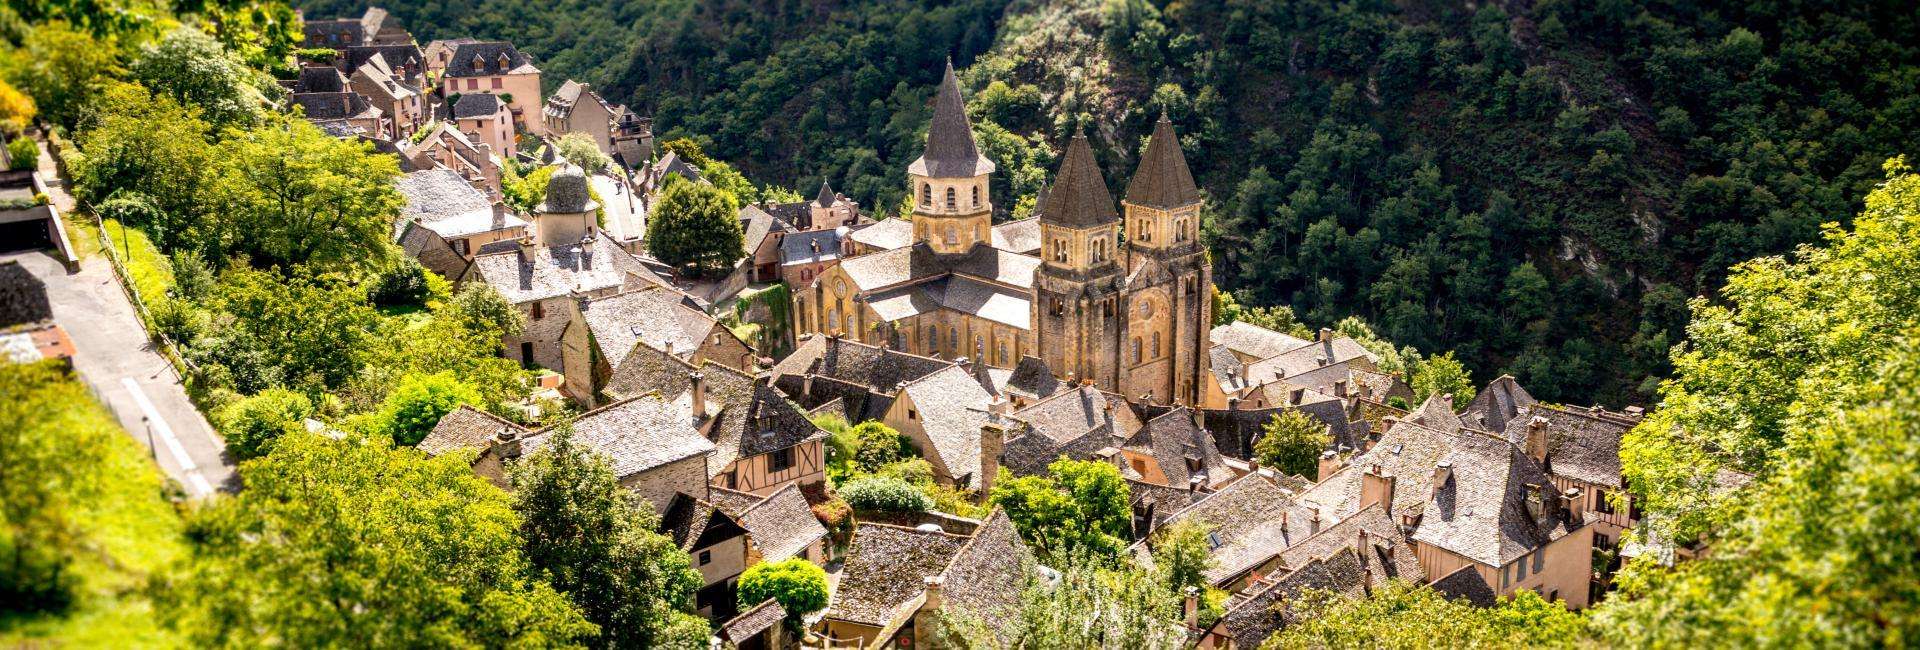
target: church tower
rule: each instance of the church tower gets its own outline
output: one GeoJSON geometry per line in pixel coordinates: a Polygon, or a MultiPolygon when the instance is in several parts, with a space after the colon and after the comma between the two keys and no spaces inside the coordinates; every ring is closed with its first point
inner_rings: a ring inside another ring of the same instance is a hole
{"type": "Polygon", "coordinates": [[[1211,381],[1207,364],[1211,318],[1211,265],[1198,237],[1201,199],[1169,119],[1164,115],[1160,116],[1138,168],[1128,185],[1123,203],[1127,238],[1127,278],[1125,286],[1127,340],[1123,342],[1123,365],[1128,368],[1122,393],[1130,397],[1150,395],[1155,403],[1197,404],[1204,393],[1202,381],[1211,381]]]}
{"type": "Polygon", "coordinates": [[[995,165],[980,153],[973,136],[955,73],[949,60],[936,97],[925,153],[908,167],[909,190],[915,198],[912,217],[914,241],[928,244],[935,253],[942,255],[966,254],[977,243],[990,243],[991,211],[988,176],[995,170],[995,165]]]}
{"type": "Polygon", "coordinates": [[[1097,387],[1114,391],[1119,385],[1118,345],[1123,321],[1118,319],[1120,294],[1118,290],[1124,271],[1119,261],[1118,218],[1112,199],[1085,135],[1077,132],[1069,144],[1053,183],[1039,207],[1042,263],[1035,276],[1033,321],[1039,356],[1056,374],[1069,380],[1092,379],[1097,387]]]}

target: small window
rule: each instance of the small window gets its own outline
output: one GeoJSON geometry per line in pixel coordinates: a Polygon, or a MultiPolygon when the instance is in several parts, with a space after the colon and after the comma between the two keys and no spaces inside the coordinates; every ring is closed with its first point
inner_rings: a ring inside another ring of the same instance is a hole
{"type": "Polygon", "coordinates": [[[533,344],[530,342],[522,342],[520,345],[521,360],[523,368],[531,369],[534,365],[533,354],[533,344]]]}
{"type": "Polygon", "coordinates": [[[534,302],[531,307],[531,318],[535,320],[540,320],[544,318],[544,310],[543,303],[539,302],[534,302]]]}
{"type": "Polygon", "coordinates": [[[1546,547],[1542,547],[1541,549],[1533,554],[1533,570],[1536,575],[1543,571],[1545,562],[1544,557],[1546,547]]]}
{"type": "Polygon", "coordinates": [[[997,362],[1002,365],[1011,365],[1011,360],[1008,354],[1007,343],[1003,340],[999,342],[997,352],[997,362]]]}
{"type": "Polygon", "coordinates": [[[957,327],[954,327],[949,329],[948,346],[949,350],[958,353],[960,349],[959,346],[959,333],[957,327]]]}
{"type": "Polygon", "coordinates": [[[503,87],[501,78],[495,77],[490,79],[490,85],[491,89],[500,89],[503,87]]]}
{"type": "Polygon", "coordinates": [[[1508,588],[1510,583],[1511,565],[1501,567],[1500,589],[1504,590],[1508,588]]]}
{"type": "Polygon", "coordinates": [[[770,455],[769,464],[769,472],[780,472],[794,467],[794,457],[793,448],[789,447],[774,452],[770,455]]]}
{"type": "Polygon", "coordinates": [[[1142,349],[1143,351],[1142,339],[1135,336],[1132,340],[1132,357],[1134,363],[1139,363],[1143,361],[1142,349]]]}
{"type": "Polygon", "coordinates": [[[957,209],[956,192],[955,188],[950,186],[946,188],[945,197],[945,201],[946,209],[951,211],[957,209]]]}
{"type": "Polygon", "coordinates": [[[1160,332],[1153,332],[1151,350],[1152,354],[1151,358],[1156,359],[1162,357],[1162,340],[1160,332]]]}
{"type": "Polygon", "coordinates": [[[913,421],[918,421],[917,412],[913,409],[908,409],[907,414],[908,420],[913,421]]]}
{"type": "Polygon", "coordinates": [[[457,239],[453,242],[453,246],[458,255],[465,257],[470,255],[470,241],[466,239],[457,239]]]}
{"type": "Polygon", "coordinates": [[[980,187],[976,185],[971,188],[972,200],[972,207],[978,208],[981,204],[980,191],[980,187]]]}
{"type": "Polygon", "coordinates": [[[1216,532],[1210,531],[1207,535],[1208,543],[1211,550],[1216,550],[1223,545],[1223,542],[1216,532]]]}
{"type": "Polygon", "coordinates": [[[1594,538],[1594,548],[1609,549],[1612,547],[1612,541],[1609,536],[1602,534],[1596,534],[1594,538]]]}
{"type": "Polygon", "coordinates": [[[1528,573],[1528,564],[1524,555],[1516,564],[1518,565],[1517,576],[1516,581],[1522,581],[1526,580],[1528,573]]]}
{"type": "Polygon", "coordinates": [[[1607,491],[1603,489],[1599,489],[1595,491],[1596,497],[1596,504],[1595,508],[1599,513],[1606,514],[1612,514],[1614,511],[1613,507],[1609,500],[1607,491]]]}
{"type": "Polygon", "coordinates": [[[476,78],[469,78],[467,81],[467,90],[477,90],[478,88],[479,80],[476,78]]]}
{"type": "Polygon", "coordinates": [[[699,553],[698,564],[701,566],[705,566],[711,563],[712,559],[711,552],[710,550],[704,550],[699,553]]]}
{"type": "Polygon", "coordinates": [[[949,224],[944,227],[943,237],[944,243],[950,246],[957,244],[957,230],[954,225],[949,224]]]}

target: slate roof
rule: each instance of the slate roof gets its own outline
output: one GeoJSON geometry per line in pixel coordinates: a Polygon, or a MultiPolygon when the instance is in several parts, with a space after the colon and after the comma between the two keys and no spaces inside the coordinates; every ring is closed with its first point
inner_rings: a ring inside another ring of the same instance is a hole
{"type": "Polygon", "coordinates": [[[1108,225],[1119,220],[1113,201],[1084,133],[1076,132],[1068,145],[1059,170],[1044,201],[1040,205],[1040,219],[1047,223],[1078,229],[1085,229],[1108,225]]]}
{"type": "Polygon", "coordinates": [[[415,44],[401,44],[360,45],[340,49],[336,65],[347,70],[358,69],[374,58],[381,58],[391,74],[393,69],[409,67],[417,73],[423,68],[424,56],[420,48],[415,44]]]}
{"type": "Polygon", "coordinates": [[[775,364],[770,372],[776,378],[804,376],[809,373],[869,387],[884,392],[890,392],[903,383],[913,381],[954,365],[950,362],[883,348],[848,339],[814,335],[802,340],[795,351],[775,364]]]}
{"type": "MultiPolygon", "coordinates": [[[[811,423],[805,412],[771,387],[767,378],[757,377],[717,363],[707,362],[698,369],[706,382],[706,406],[710,419],[700,427],[714,443],[715,453],[708,465],[709,477],[716,476],[736,460],[779,450],[826,437],[825,433],[811,423]]],[[[691,378],[694,366],[657,348],[643,344],[635,346],[616,367],[605,391],[613,395],[634,395],[654,393],[668,397],[681,413],[691,416],[691,378]]]]}
{"type": "MultiPolygon", "coordinates": [[[[606,455],[616,476],[624,479],[678,460],[715,452],[715,445],[696,430],[684,410],[657,396],[644,396],[613,403],[583,414],[572,422],[574,442],[606,455]]],[[[522,445],[523,454],[532,454],[545,445],[554,433],[549,429],[524,438],[522,445]]]]}
{"type": "Polygon", "coordinates": [[[1011,414],[1010,418],[1021,425],[1019,436],[1010,435],[1004,447],[1001,464],[1016,475],[1043,474],[1047,465],[1063,455],[1075,459],[1085,459],[1102,448],[1118,445],[1144,424],[1130,406],[1120,399],[1090,386],[1077,386],[1067,388],[1011,414]]]}
{"type": "Polygon", "coordinates": [[[786,618],[789,613],[774,599],[770,598],[718,626],[721,638],[734,645],[738,645],[769,630],[786,618]]]}
{"type": "Polygon", "coordinates": [[[935,178],[965,178],[992,173],[996,166],[978,150],[965,109],[964,101],[950,60],[936,94],[924,155],[910,164],[908,174],[935,178]]]}
{"type": "Polygon", "coordinates": [[[747,534],[746,530],[733,518],[708,501],[681,492],[676,493],[661,516],[660,526],[683,551],[690,551],[707,547],[747,534]]]}
{"type": "Polygon", "coordinates": [[[1225,347],[1246,359],[1257,360],[1269,358],[1307,345],[1309,341],[1240,321],[1214,327],[1208,335],[1211,343],[1225,347]]]}
{"type": "Polygon", "coordinates": [[[1350,548],[1344,548],[1327,558],[1314,560],[1282,577],[1263,584],[1259,591],[1244,597],[1236,596],[1228,605],[1228,610],[1214,628],[1232,638],[1236,647],[1257,648],[1269,637],[1297,621],[1298,617],[1291,609],[1290,602],[1309,590],[1330,591],[1352,597],[1364,596],[1364,574],[1359,556],[1350,548]]]}
{"type": "Polygon", "coordinates": [[[743,230],[743,248],[749,256],[753,256],[775,229],[776,218],[755,204],[743,204],[740,209],[737,216],[743,230]]]}
{"type": "Polygon", "coordinates": [[[993,226],[990,232],[992,246],[1002,250],[1025,255],[1037,256],[1041,248],[1041,226],[1039,217],[1029,217],[1029,218],[1006,222],[993,226]]]}
{"type": "Polygon", "coordinates": [[[1541,403],[1528,408],[1524,413],[1529,416],[1507,427],[1506,439],[1524,449],[1528,424],[1533,416],[1546,420],[1548,469],[1551,474],[1614,489],[1624,488],[1620,450],[1623,436],[1638,422],[1631,417],[1602,410],[1559,407],[1541,403]]]}
{"type": "Polygon", "coordinates": [[[1264,358],[1247,365],[1246,373],[1251,383],[1260,384],[1296,375],[1327,366],[1364,358],[1371,364],[1371,355],[1356,341],[1348,337],[1335,337],[1327,341],[1315,341],[1272,357],[1264,358]]]}
{"type": "Polygon", "coordinates": [[[1463,413],[1463,419],[1476,428],[1495,433],[1505,433],[1508,423],[1519,417],[1520,412],[1536,403],[1535,399],[1529,394],[1509,375],[1502,375],[1478,392],[1463,413]]]}
{"type": "Polygon", "coordinates": [[[709,333],[714,332],[718,322],[703,312],[684,305],[682,294],[664,287],[647,286],[640,289],[589,301],[584,305],[583,316],[596,344],[605,358],[611,362],[623,360],[637,343],[644,341],[650,347],[673,351],[674,356],[688,360],[703,346],[709,333]]]}
{"type": "Polygon", "coordinates": [[[924,591],[924,578],[941,574],[969,538],[942,532],[925,531],[871,523],[860,523],[854,532],[839,583],[825,617],[872,626],[884,626],[900,613],[900,609],[924,591]]]}
{"type": "Polygon", "coordinates": [[[529,224],[516,215],[501,213],[497,220],[492,200],[456,172],[445,168],[436,168],[404,174],[396,182],[396,188],[404,199],[401,217],[396,223],[396,230],[402,229],[407,222],[416,222],[443,237],[457,237],[517,227],[524,227],[529,224]]]}
{"type": "Polygon", "coordinates": [[[1407,419],[1432,429],[1444,432],[1459,432],[1464,425],[1462,421],[1452,410],[1452,395],[1443,395],[1436,393],[1428,397],[1407,419]]]}
{"type": "Polygon", "coordinates": [[[302,28],[304,39],[303,44],[308,47],[337,47],[365,42],[366,38],[364,24],[358,19],[334,19],[330,20],[302,20],[302,28]]]}
{"type": "Polygon", "coordinates": [[[794,556],[815,542],[826,537],[828,533],[813,514],[807,501],[796,483],[791,483],[735,516],[767,562],[777,562],[794,556]]]}
{"type": "Polygon", "coordinates": [[[517,434],[525,434],[526,428],[463,403],[443,417],[427,435],[415,447],[430,456],[436,456],[460,448],[485,449],[502,429],[512,430],[517,434]]]}
{"type": "Polygon", "coordinates": [[[533,65],[530,58],[517,50],[512,44],[498,41],[484,41],[457,44],[442,75],[449,77],[477,77],[510,74],[528,74],[540,72],[533,65]],[[477,57],[480,63],[477,70],[473,64],[477,57]],[[506,58],[504,67],[501,58],[504,53],[506,58]]]}
{"type": "MultiPolygon", "coordinates": [[[[1208,526],[1220,544],[1211,551],[1216,565],[1203,574],[1211,584],[1219,584],[1265,563],[1281,550],[1314,534],[1311,522],[1315,512],[1300,501],[1300,495],[1311,485],[1302,478],[1280,475],[1268,468],[1242,477],[1173,514],[1166,520],[1169,525],[1183,521],[1194,521],[1208,526]]],[[[1333,516],[1322,515],[1322,525],[1332,526],[1333,516]]]]}
{"type": "Polygon", "coordinates": [[[496,115],[503,109],[504,105],[497,96],[489,93],[474,92],[461,95],[452,108],[452,114],[455,119],[479,119],[488,118],[496,115]]]}
{"type": "Polygon", "coordinates": [[[1451,479],[1437,489],[1421,490],[1427,501],[1413,539],[1491,566],[1500,567],[1569,532],[1565,519],[1551,514],[1538,521],[1529,515],[1527,485],[1541,485],[1542,507],[1557,512],[1559,492],[1545,473],[1517,447],[1502,439],[1471,433],[1460,437],[1446,460],[1452,464],[1451,479]]]}
{"type": "MultiPolygon", "coordinates": [[[[1177,407],[1151,419],[1126,442],[1127,448],[1154,458],[1170,487],[1179,487],[1194,485],[1208,489],[1236,478],[1227,468],[1210,435],[1194,425],[1192,411],[1185,407],[1177,407]],[[1189,469],[1189,458],[1195,464],[1194,468],[1189,469]]],[[[1130,467],[1123,471],[1131,473],[1130,467]]]]}
{"type": "Polygon", "coordinates": [[[961,610],[983,623],[1004,643],[1018,616],[1019,601],[1026,582],[1026,572],[1033,558],[1008,516],[997,507],[958,551],[943,573],[944,606],[961,610]]]}
{"type": "Polygon", "coordinates": [[[797,265],[831,261],[840,259],[841,246],[840,233],[837,228],[792,233],[783,237],[780,246],[781,265],[797,265]]]}
{"type": "Polygon", "coordinates": [[[949,477],[958,480],[970,477],[973,484],[978,485],[980,465],[979,439],[981,428],[990,418],[986,409],[992,397],[967,370],[958,366],[950,366],[907,384],[904,391],[918,409],[921,426],[934,447],[926,455],[937,467],[945,469],[949,477]]]}
{"type": "Polygon", "coordinates": [[[1419,514],[1425,506],[1430,494],[1435,465],[1452,453],[1462,436],[1432,429],[1407,421],[1399,421],[1385,430],[1371,448],[1348,459],[1346,467],[1327,477],[1323,477],[1303,496],[1304,500],[1320,508],[1323,513],[1336,518],[1343,518],[1359,511],[1364,474],[1377,466],[1380,475],[1393,477],[1395,482],[1392,512],[1396,514],[1419,514]]]}
{"type": "Polygon", "coordinates": [[[1303,566],[1313,559],[1329,557],[1346,548],[1362,549],[1361,532],[1365,533],[1365,552],[1359,558],[1372,569],[1370,587],[1394,578],[1415,582],[1424,581],[1426,574],[1415,549],[1401,529],[1399,522],[1380,504],[1372,504],[1290,547],[1280,553],[1283,562],[1290,567],[1303,566]]]}
{"type": "Polygon", "coordinates": [[[881,220],[871,224],[854,229],[849,236],[858,243],[886,250],[904,248],[913,245],[912,226],[909,220],[892,218],[881,220]]]}
{"type": "Polygon", "coordinates": [[[312,120],[377,119],[383,114],[381,110],[371,105],[364,96],[354,92],[312,92],[289,94],[289,102],[305,109],[305,117],[312,120]]]}
{"type": "Polygon", "coordinates": [[[930,281],[878,291],[868,296],[866,302],[882,320],[891,322],[944,309],[980,317],[1023,330],[1031,326],[1031,312],[1030,293],[962,276],[951,275],[930,281]]]}
{"type": "Polygon", "coordinates": [[[549,182],[543,202],[535,208],[536,212],[548,214],[573,214],[591,212],[598,209],[599,205],[592,197],[587,179],[584,173],[579,167],[569,164],[554,173],[549,182]]]}
{"type": "Polygon", "coordinates": [[[1009,392],[1034,400],[1045,398],[1054,394],[1064,387],[1063,383],[1056,378],[1043,360],[1031,355],[1022,355],[1002,389],[1009,392]]]}
{"type": "Polygon", "coordinates": [[[1198,202],[1199,194],[1169,119],[1163,114],[1158,121],[1137,169],[1126,190],[1126,201],[1136,205],[1164,209],[1169,209],[1198,202]]]}
{"type": "Polygon", "coordinates": [[[630,289],[650,284],[664,286],[663,282],[630,253],[620,247],[602,231],[587,245],[535,247],[529,259],[522,259],[514,241],[495,242],[482,248],[482,253],[474,258],[471,273],[495,288],[512,304],[521,304],[530,301],[610,288],[630,289]]]}
{"type": "Polygon", "coordinates": [[[1496,606],[1498,602],[1498,596],[1484,578],[1475,565],[1464,565],[1430,584],[1430,588],[1451,599],[1463,599],[1473,606],[1485,608],[1496,606]]]}
{"type": "Polygon", "coordinates": [[[348,79],[337,68],[322,66],[308,66],[300,69],[295,83],[294,93],[337,93],[347,91],[348,79]]]}

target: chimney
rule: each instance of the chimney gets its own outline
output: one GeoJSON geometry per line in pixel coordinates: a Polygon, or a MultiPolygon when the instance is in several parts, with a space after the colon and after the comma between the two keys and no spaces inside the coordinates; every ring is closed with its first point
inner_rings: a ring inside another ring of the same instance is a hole
{"type": "Polygon", "coordinates": [[[1333,474],[1342,469],[1343,464],[1338,454],[1332,450],[1326,450],[1320,455],[1317,468],[1316,482],[1326,480],[1333,474]]]}
{"type": "Polygon", "coordinates": [[[1450,460],[1443,460],[1437,462],[1435,466],[1432,483],[1432,491],[1436,498],[1446,484],[1452,477],[1452,465],[1450,460]]]}
{"type": "Polygon", "coordinates": [[[688,375],[690,385],[692,417],[697,422],[706,420],[708,416],[706,400],[706,387],[703,374],[698,372],[693,372],[688,375]]]}
{"type": "Polygon", "coordinates": [[[491,228],[495,230],[499,230],[505,228],[505,207],[504,202],[494,202],[491,207],[492,211],[491,228]]]}
{"type": "Polygon", "coordinates": [[[1321,518],[1319,508],[1316,507],[1311,510],[1311,517],[1309,523],[1309,534],[1317,534],[1320,530],[1321,518]]]}
{"type": "Polygon", "coordinates": [[[1282,510],[1281,514],[1282,516],[1282,530],[1281,530],[1283,537],[1289,535],[1288,529],[1290,522],[1290,511],[1282,510]]]}
{"type": "Polygon", "coordinates": [[[1325,367],[1330,363],[1329,358],[1325,355],[1316,355],[1315,360],[1318,367],[1325,367]]]}
{"type": "Polygon", "coordinates": [[[1584,492],[1576,487],[1563,491],[1559,499],[1561,509],[1566,512],[1570,522],[1576,523],[1580,522],[1584,514],[1584,492]]]}
{"type": "Polygon", "coordinates": [[[1236,397],[1231,397],[1227,400],[1228,410],[1231,411],[1236,411],[1239,409],[1240,399],[1236,397]]]}
{"type": "Polygon", "coordinates": [[[503,461],[517,459],[521,454],[521,443],[515,430],[510,427],[502,427],[495,434],[493,444],[496,457],[503,461]]]}
{"type": "Polygon", "coordinates": [[[979,445],[980,460],[979,458],[980,473],[975,482],[980,499],[984,502],[994,486],[1000,466],[1000,460],[1004,446],[1006,431],[1005,426],[991,419],[981,426],[979,445]]]}
{"type": "Polygon", "coordinates": [[[1332,330],[1329,328],[1319,328],[1317,341],[1325,343],[1332,341],[1332,330]]]}
{"type": "Polygon", "coordinates": [[[943,606],[943,590],[944,576],[934,575],[924,577],[924,594],[923,611],[938,612],[943,606]]]}
{"type": "Polygon", "coordinates": [[[1304,400],[1305,388],[1292,388],[1289,392],[1289,405],[1296,406],[1301,404],[1304,400]]]}
{"type": "Polygon", "coordinates": [[[517,251],[521,263],[531,263],[534,258],[534,237],[530,235],[524,235],[517,240],[517,251]]]}
{"type": "Polygon", "coordinates": [[[811,398],[813,394],[813,386],[816,375],[810,372],[803,375],[802,394],[805,397],[811,398]]]}
{"type": "Polygon", "coordinates": [[[1641,419],[1644,415],[1645,411],[1642,407],[1636,406],[1629,406],[1624,409],[1625,415],[1632,419],[1637,420],[1641,419]]]}
{"type": "Polygon", "coordinates": [[[1113,465],[1118,468],[1122,468],[1123,461],[1118,448],[1109,446],[1097,450],[1094,454],[1095,459],[1113,465]]]}
{"type": "Polygon", "coordinates": [[[1534,416],[1528,421],[1525,442],[1525,452],[1539,462],[1546,463],[1548,454],[1547,435],[1547,420],[1542,416],[1534,416]]]}
{"type": "Polygon", "coordinates": [[[664,352],[669,355],[673,355],[675,351],[674,341],[669,340],[664,342],[664,352]]]}
{"type": "Polygon", "coordinates": [[[1185,625],[1191,629],[1197,628],[1199,609],[1199,588],[1194,586],[1187,586],[1184,590],[1183,610],[1185,625]]]}
{"type": "Polygon", "coordinates": [[[1335,380],[1333,387],[1335,397],[1343,398],[1347,397],[1347,389],[1348,381],[1344,379],[1335,380]]]}
{"type": "Polygon", "coordinates": [[[1357,541],[1356,550],[1364,560],[1370,547],[1369,542],[1369,533],[1363,528],[1357,531],[1357,541]]]}
{"type": "Polygon", "coordinates": [[[1257,473],[1261,470],[1261,465],[1257,457],[1248,459],[1247,462],[1250,474],[1257,473]]]}
{"type": "Polygon", "coordinates": [[[1362,477],[1362,490],[1359,508],[1363,509],[1375,503],[1380,503],[1390,514],[1392,504],[1395,482],[1395,477],[1383,476],[1381,466],[1376,464],[1368,468],[1362,477]]]}
{"type": "Polygon", "coordinates": [[[1525,485],[1526,497],[1526,508],[1529,515],[1536,524],[1544,522],[1548,514],[1547,505],[1545,501],[1543,485],[1536,483],[1529,483],[1525,485]]]}

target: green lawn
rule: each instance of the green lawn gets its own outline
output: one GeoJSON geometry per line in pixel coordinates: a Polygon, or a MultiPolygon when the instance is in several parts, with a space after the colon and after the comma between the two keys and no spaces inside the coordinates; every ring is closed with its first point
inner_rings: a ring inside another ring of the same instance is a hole
{"type": "MultiPolygon", "coordinates": [[[[0,615],[0,647],[144,648],[181,646],[179,640],[162,627],[145,592],[149,577],[171,565],[186,552],[182,538],[183,522],[172,503],[163,497],[166,487],[162,476],[142,445],[130,437],[76,380],[66,379],[49,383],[35,382],[24,391],[4,393],[15,408],[0,408],[0,427],[13,427],[26,436],[42,436],[54,447],[36,452],[86,460],[63,467],[59,477],[15,477],[30,488],[60,493],[60,505],[75,528],[69,568],[78,579],[75,602],[67,611],[52,614],[0,615]]],[[[25,383],[29,366],[0,364],[0,381],[25,383]]]]}
{"type": "Polygon", "coordinates": [[[156,248],[144,233],[137,228],[127,228],[113,220],[105,220],[105,229],[113,245],[112,255],[121,260],[131,278],[131,282],[140,293],[143,301],[150,307],[163,297],[173,285],[173,277],[170,260],[156,248]]]}

